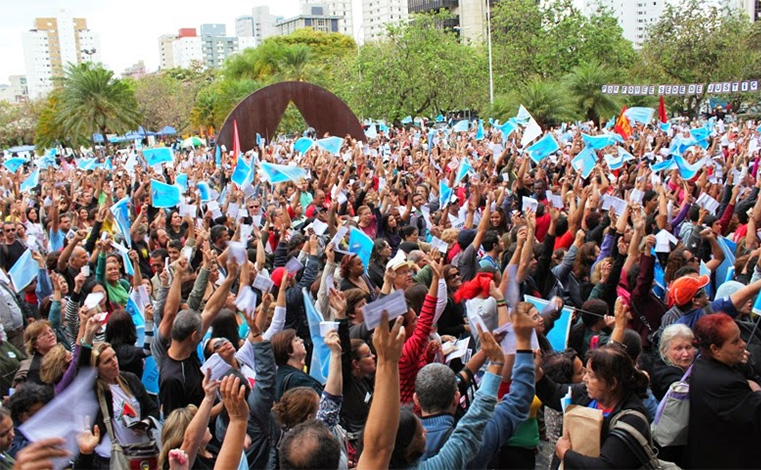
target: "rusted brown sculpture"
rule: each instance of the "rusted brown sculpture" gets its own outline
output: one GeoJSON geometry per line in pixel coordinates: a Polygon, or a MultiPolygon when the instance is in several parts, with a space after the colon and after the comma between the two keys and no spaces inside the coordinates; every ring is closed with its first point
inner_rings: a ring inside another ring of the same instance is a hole
{"type": "Polygon", "coordinates": [[[291,101],[301,113],[306,123],[316,131],[316,135],[321,139],[326,132],[334,136],[343,137],[348,134],[358,140],[366,140],[361,123],[348,106],[338,97],[320,86],[303,82],[281,82],[261,89],[251,94],[241,101],[227,117],[217,137],[217,145],[223,145],[230,151],[233,146],[233,120],[237,120],[237,127],[242,151],[248,151],[256,146],[256,134],[258,133],[269,142],[273,139],[284,112],[291,101]]]}

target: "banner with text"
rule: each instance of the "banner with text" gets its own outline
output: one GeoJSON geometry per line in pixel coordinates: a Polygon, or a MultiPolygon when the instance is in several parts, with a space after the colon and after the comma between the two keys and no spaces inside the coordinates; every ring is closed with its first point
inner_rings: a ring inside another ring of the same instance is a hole
{"type": "Polygon", "coordinates": [[[720,82],[705,84],[673,85],[602,85],[602,93],[608,94],[631,95],[647,95],[658,96],[663,95],[667,96],[672,95],[693,95],[712,94],[750,93],[759,91],[759,80],[745,80],[747,81],[725,82],[720,82]]]}

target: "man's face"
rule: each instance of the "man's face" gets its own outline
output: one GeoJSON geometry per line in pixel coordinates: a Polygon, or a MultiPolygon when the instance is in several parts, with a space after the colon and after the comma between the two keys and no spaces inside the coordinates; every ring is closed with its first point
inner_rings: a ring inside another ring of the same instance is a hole
{"type": "Polygon", "coordinates": [[[323,205],[325,198],[325,194],[322,190],[318,190],[315,194],[314,199],[314,204],[318,206],[319,206],[323,205]]]}
{"type": "Polygon", "coordinates": [[[413,204],[416,208],[420,208],[423,205],[424,201],[423,196],[422,196],[419,194],[415,194],[415,196],[413,196],[413,204]]]}
{"type": "Polygon", "coordinates": [[[161,257],[150,257],[150,265],[154,273],[159,273],[164,267],[164,262],[161,257]]]}
{"type": "Polygon", "coordinates": [[[167,251],[169,255],[170,262],[175,262],[178,258],[179,260],[180,252],[177,248],[173,247],[169,247],[168,246],[167,251]]]}
{"type": "Polygon", "coordinates": [[[87,264],[88,258],[87,251],[80,247],[74,248],[74,253],[70,260],[71,267],[75,269],[80,269],[87,264]]]}
{"type": "Polygon", "coordinates": [[[3,231],[6,241],[10,243],[11,242],[16,239],[16,229],[15,224],[11,223],[7,223],[3,224],[3,231]]]}
{"type": "Polygon", "coordinates": [[[159,245],[163,247],[166,247],[168,242],[169,242],[169,238],[165,230],[162,229],[157,232],[157,240],[159,245]]]}
{"type": "Polygon", "coordinates": [[[13,424],[12,420],[9,415],[3,419],[0,423],[0,450],[4,451],[8,450],[15,436],[13,424]]]}
{"type": "Polygon", "coordinates": [[[59,229],[62,231],[68,232],[71,228],[71,218],[68,216],[61,216],[59,220],[59,229]]]}

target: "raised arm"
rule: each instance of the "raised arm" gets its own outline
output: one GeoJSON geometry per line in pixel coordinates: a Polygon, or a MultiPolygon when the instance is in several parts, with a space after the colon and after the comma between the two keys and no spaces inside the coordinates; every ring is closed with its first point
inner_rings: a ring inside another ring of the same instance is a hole
{"type": "Polygon", "coordinates": [[[230,419],[226,432],[224,441],[214,466],[214,470],[224,470],[238,467],[243,452],[249,415],[249,409],[245,398],[246,386],[240,382],[240,378],[230,375],[223,379],[220,385],[220,393],[226,410],[230,419]]]}
{"type": "Polygon", "coordinates": [[[188,468],[193,468],[197,453],[201,446],[206,432],[219,385],[218,381],[211,380],[211,370],[207,369],[202,383],[204,392],[204,397],[194,416],[186,428],[183,438],[181,449],[186,452],[188,459],[188,468]]]}
{"type": "Polygon", "coordinates": [[[237,277],[238,271],[238,265],[234,260],[230,259],[226,263],[227,275],[222,283],[217,290],[216,289],[207,302],[201,314],[202,324],[202,331],[207,331],[210,326],[212,321],[223,307],[226,301],[231,288],[237,277]]]}

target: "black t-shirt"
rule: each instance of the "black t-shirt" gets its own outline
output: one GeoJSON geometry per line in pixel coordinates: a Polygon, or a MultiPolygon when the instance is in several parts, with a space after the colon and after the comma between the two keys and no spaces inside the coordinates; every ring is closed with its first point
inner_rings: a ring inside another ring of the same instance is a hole
{"type": "Polygon", "coordinates": [[[132,248],[137,252],[139,261],[139,266],[142,276],[149,279],[154,275],[149,261],[150,251],[148,246],[146,242],[142,240],[132,240],[132,248]]]}
{"type": "Polygon", "coordinates": [[[22,243],[18,240],[14,240],[11,246],[2,241],[2,247],[0,247],[0,262],[7,273],[25,251],[26,249],[22,243]]]}
{"type": "Polygon", "coordinates": [[[188,358],[181,361],[174,360],[167,354],[161,359],[159,382],[159,396],[163,409],[164,416],[168,416],[174,409],[181,408],[191,404],[199,407],[204,397],[204,393],[202,385],[203,377],[200,360],[194,350],[188,358]]]}

